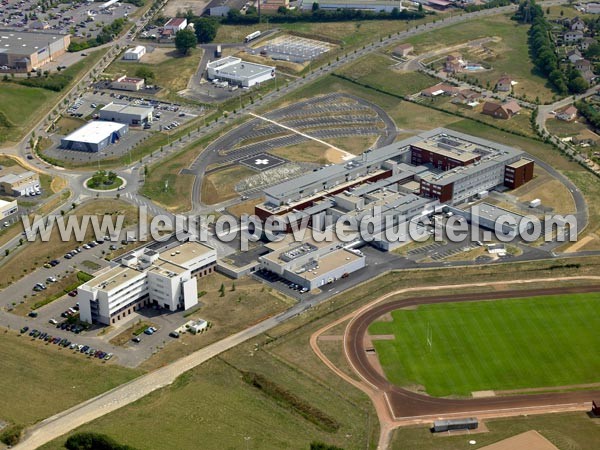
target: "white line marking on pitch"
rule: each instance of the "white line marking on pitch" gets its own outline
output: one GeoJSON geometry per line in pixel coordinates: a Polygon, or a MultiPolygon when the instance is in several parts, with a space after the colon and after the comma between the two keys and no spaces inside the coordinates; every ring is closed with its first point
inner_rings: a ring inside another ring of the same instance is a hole
{"type": "Polygon", "coordinates": [[[343,154],[342,159],[344,161],[352,159],[357,156],[346,151],[315,137],[309,135],[293,128],[292,128],[268,118],[258,115],[254,113],[250,112],[249,114],[255,117],[273,124],[299,135],[311,140],[315,141],[333,149],[343,154]]]}

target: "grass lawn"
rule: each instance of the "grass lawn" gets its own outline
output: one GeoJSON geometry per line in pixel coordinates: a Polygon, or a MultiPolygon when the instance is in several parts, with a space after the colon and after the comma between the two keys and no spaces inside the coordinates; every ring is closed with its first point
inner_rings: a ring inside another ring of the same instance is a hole
{"type": "Polygon", "coordinates": [[[116,177],[113,182],[106,184],[103,181],[100,185],[96,186],[92,186],[92,180],[88,180],[86,184],[88,188],[98,190],[113,190],[118,188],[123,184],[124,180],[120,177],[116,177]]]}
{"type": "Polygon", "coordinates": [[[552,296],[484,302],[424,305],[415,310],[399,310],[392,312],[393,322],[375,322],[368,328],[371,335],[395,334],[396,340],[375,340],[374,344],[387,377],[397,385],[418,385],[423,387],[429,395],[438,396],[462,395],[469,396],[471,392],[483,390],[503,390],[561,386],[595,382],[600,364],[600,354],[594,350],[600,345],[600,339],[594,331],[600,324],[600,317],[597,313],[600,303],[600,293],[562,296],[552,296]],[[433,346],[430,350],[426,343],[428,325],[433,332],[433,346]]]}
{"type": "MultiPolygon", "coordinates": [[[[309,336],[318,329],[383,293],[402,287],[443,283],[512,279],[516,276],[527,277],[561,276],[569,271],[547,269],[548,263],[538,261],[534,263],[504,265],[495,267],[449,268],[433,272],[425,270],[410,271],[401,277],[394,273],[383,276],[310,309],[263,335],[233,349],[186,374],[175,384],[74,431],[94,431],[106,433],[123,443],[140,448],[196,448],[198,432],[206,448],[244,448],[244,436],[250,436],[249,448],[264,449],[292,449],[307,450],[310,440],[319,440],[348,450],[374,448],[378,434],[376,417],[369,400],[364,394],[337,377],[317,358],[308,345],[309,336]],[[256,372],[294,393],[303,400],[334,418],[341,424],[336,433],[325,433],[270,397],[241,381],[240,369],[256,372]],[[155,410],[165,411],[164,420],[148,422],[155,410]],[[191,427],[197,431],[196,435],[184,432],[191,427]]],[[[326,352],[336,361],[344,357],[340,341],[337,350],[327,342],[326,352]]],[[[46,445],[43,449],[62,449],[66,435],[46,445]]],[[[583,264],[577,274],[595,273],[597,266],[583,264]]],[[[212,329],[200,338],[209,337],[216,329],[212,329]]],[[[396,448],[421,448],[418,444],[396,448]]],[[[339,327],[331,333],[339,334],[339,327]]]]}
{"type": "Polygon", "coordinates": [[[416,21],[386,20],[358,21],[313,23],[303,22],[287,24],[270,24],[266,23],[247,25],[221,25],[214,42],[242,42],[245,36],[256,30],[264,31],[273,28],[278,28],[284,31],[291,31],[296,34],[313,39],[336,43],[344,50],[352,49],[381,37],[386,37],[390,34],[394,34],[438,18],[438,16],[429,16],[422,20],[416,21]]]}
{"type": "Polygon", "coordinates": [[[16,142],[33,127],[64,93],[84,74],[85,70],[97,62],[105,53],[107,49],[101,49],[90,52],[87,58],[72,65],[61,73],[72,75],[73,79],[70,85],[61,92],[55,92],[47,89],[22,86],[12,82],[2,82],[0,86],[0,119],[4,116],[8,119],[10,126],[6,127],[0,120],[0,144],[7,142],[16,142]]]}
{"type": "Polygon", "coordinates": [[[33,124],[38,109],[51,100],[53,100],[58,96],[52,91],[40,88],[34,88],[6,82],[1,84],[0,93],[0,111],[8,120],[10,126],[6,127],[0,124],[0,143],[7,141],[15,141],[27,131],[33,124]]]}
{"type": "Polygon", "coordinates": [[[268,150],[271,154],[285,158],[291,161],[315,163],[318,164],[327,164],[329,161],[326,156],[327,148],[325,145],[315,141],[307,141],[292,145],[268,150]]]}
{"type": "Polygon", "coordinates": [[[411,448],[422,450],[450,450],[477,449],[530,430],[536,430],[560,449],[594,450],[600,440],[600,428],[597,424],[597,419],[591,419],[583,412],[522,416],[511,418],[494,419],[484,421],[489,432],[474,434],[470,436],[462,435],[433,435],[426,426],[398,428],[394,432],[390,450],[400,450],[411,448]],[[475,445],[467,444],[472,439],[476,441],[475,445]]]}
{"type": "MultiPolygon", "coordinates": [[[[71,241],[63,242],[60,238],[58,227],[55,226],[48,242],[42,242],[39,238],[34,242],[24,244],[22,248],[11,253],[8,258],[13,258],[17,263],[5,270],[0,270],[0,288],[17,280],[28,273],[35,270],[51,259],[57,258],[62,259],[63,254],[77,246],[74,235],[71,241]]],[[[137,208],[130,204],[120,200],[112,199],[95,199],[85,203],[69,213],[79,216],[88,215],[95,215],[102,216],[106,214],[114,216],[121,214],[125,215],[124,228],[137,223],[137,208]]],[[[93,238],[93,228],[89,225],[85,241],[93,238]]],[[[68,264],[62,264],[56,268],[62,270],[67,269],[68,264]]]]}
{"type": "Polygon", "coordinates": [[[199,318],[209,321],[212,326],[207,332],[198,335],[182,334],[179,339],[166,346],[147,361],[142,364],[142,368],[151,370],[197,350],[284,310],[291,306],[293,301],[275,290],[266,287],[261,283],[249,277],[237,280],[233,280],[219,273],[213,273],[198,280],[198,292],[203,293],[199,299],[200,305],[185,313],[190,320],[199,318]],[[219,290],[222,283],[226,289],[222,298],[219,290]]]}
{"type": "Polygon", "coordinates": [[[155,78],[148,84],[155,84],[162,88],[156,96],[162,99],[178,100],[177,92],[186,88],[189,79],[196,71],[203,54],[202,49],[193,49],[189,56],[182,56],[174,49],[166,54],[167,58],[155,64],[151,64],[140,62],[127,62],[120,59],[115,60],[104,72],[110,75],[125,74],[131,76],[135,76],[136,70],[142,67],[153,71],[155,78]]]}
{"type": "Polygon", "coordinates": [[[540,199],[545,207],[549,207],[553,208],[553,212],[561,214],[575,213],[575,205],[573,197],[568,188],[562,183],[554,178],[546,171],[536,166],[533,180],[517,189],[511,191],[510,194],[516,196],[520,202],[528,202],[535,199],[540,199]]]}
{"type": "Polygon", "coordinates": [[[90,360],[77,355],[72,355],[70,350],[47,345],[38,341],[32,342],[28,336],[17,336],[14,332],[3,332],[0,341],[0,354],[3,375],[0,380],[0,389],[3,393],[0,399],[0,419],[18,424],[32,424],[130,380],[139,375],[140,371],[123,368],[114,364],[105,364],[95,360],[90,360]]]}
{"type": "Polygon", "coordinates": [[[585,123],[585,119],[581,118],[572,122],[568,122],[554,118],[549,118],[546,122],[546,126],[549,133],[555,135],[559,137],[566,137],[573,136],[579,134],[583,130],[588,128],[585,123]]]}
{"type": "Polygon", "coordinates": [[[476,81],[484,86],[489,81],[492,88],[500,76],[505,73],[513,77],[518,83],[514,88],[515,94],[533,99],[537,96],[543,101],[552,101],[554,93],[548,86],[545,78],[537,74],[529,57],[527,41],[527,33],[529,26],[521,25],[514,21],[507,15],[499,15],[479,20],[462,23],[410,38],[406,40],[414,45],[417,54],[446,47],[481,38],[495,36],[501,38],[500,42],[485,44],[492,50],[493,54],[483,60],[492,66],[492,70],[470,75],[471,80],[476,81]]]}
{"type": "Polygon", "coordinates": [[[204,176],[202,186],[201,198],[203,203],[210,204],[214,204],[234,198],[239,195],[234,188],[237,183],[250,176],[256,174],[256,172],[246,167],[237,165],[216,171],[204,176]]]}
{"type": "Polygon", "coordinates": [[[400,96],[411,95],[438,83],[438,80],[428,75],[417,72],[400,72],[393,69],[393,67],[397,62],[389,57],[381,54],[370,54],[343,67],[338,73],[362,84],[367,84],[371,86],[400,96]]]}

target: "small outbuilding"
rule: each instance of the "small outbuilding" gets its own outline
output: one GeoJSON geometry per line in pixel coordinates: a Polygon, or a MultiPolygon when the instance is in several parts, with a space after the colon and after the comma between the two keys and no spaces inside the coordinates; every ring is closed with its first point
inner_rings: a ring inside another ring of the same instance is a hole
{"type": "Polygon", "coordinates": [[[478,428],[478,420],[475,418],[463,418],[459,419],[438,420],[434,421],[432,431],[435,432],[441,432],[457,430],[470,430],[478,428]]]}
{"type": "Polygon", "coordinates": [[[146,48],[140,45],[133,48],[126,50],[123,56],[124,61],[125,60],[136,61],[142,60],[141,59],[146,53],[146,48]]]}

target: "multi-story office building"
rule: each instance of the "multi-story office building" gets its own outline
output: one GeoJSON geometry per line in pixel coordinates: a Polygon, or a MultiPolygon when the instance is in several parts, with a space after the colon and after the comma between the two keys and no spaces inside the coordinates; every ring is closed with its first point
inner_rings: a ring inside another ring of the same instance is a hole
{"type": "Polygon", "coordinates": [[[80,319],[89,323],[113,324],[125,318],[135,311],[146,306],[155,305],[170,311],[184,310],[197,305],[197,278],[212,272],[216,263],[216,250],[193,240],[161,251],[145,247],[129,253],[122,257],[118,264],[98,272],[93,279],[78,288],[78,300],[80,304],[80,319]]]}

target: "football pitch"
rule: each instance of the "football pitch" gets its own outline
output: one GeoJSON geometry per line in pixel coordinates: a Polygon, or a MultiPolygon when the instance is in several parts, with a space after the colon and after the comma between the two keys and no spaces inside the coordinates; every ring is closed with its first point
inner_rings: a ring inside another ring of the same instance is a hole
{"type": "Polygon", "coordinates": [[[470,396],[473,391],[519,389],[569,386],[600,381],[600,293],[592,293],[473,302],[421,305],[416,309],[396,310],[391,313],[392,320],[384,317],[369,326],[369,335],[389,335],[384,339],[374,339],[373,343],[384,371],[390,381],[400,386],[420,386],[431,396],[470,396]]]}

